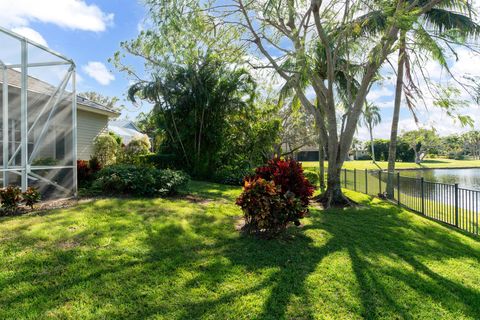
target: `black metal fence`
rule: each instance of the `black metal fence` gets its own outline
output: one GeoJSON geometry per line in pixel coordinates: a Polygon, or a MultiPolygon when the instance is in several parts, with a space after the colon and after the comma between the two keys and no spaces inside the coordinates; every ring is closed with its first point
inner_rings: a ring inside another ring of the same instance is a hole
{"type": "MultiPolygon", "coordinates": [[[[456,185],[431,182],[416,178],[404,177],[398,173],[394,173],[391,177],[393,184],[393,195],[388,198],[400,205],[433,219],[446,223],[471,233],[479,235],[479,211],[480,191],[462,188],[456,185]]],[[[376,196],[380,194],[386,194],[386,187],[389,174],[383,171],[355,170],[351,170],[343,169],[341,177],[342,185],[344,188],[376,196]]]]}

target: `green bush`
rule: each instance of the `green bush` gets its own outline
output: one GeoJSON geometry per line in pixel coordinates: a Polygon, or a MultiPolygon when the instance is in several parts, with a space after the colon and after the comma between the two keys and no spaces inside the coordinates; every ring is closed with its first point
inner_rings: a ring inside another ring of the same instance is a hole
{"type": "Polygon", "coordinates": [[[187,175],[180,171],[167,170],[161,170],[151,167],[146,166],[124,165],[112,165],[104,168],[97,173],[95,182],[92,189],[101,190],[104,194],[119,195],[148,196],[153,196],[158,195],[162,196],[175,194],[183,186],[187,183],[189,179],[187,175]]]}
{"type": "Polygon", "coordinates": [[[169,169],[160,170],[156,169],[157,173],[156,178],[157,192],[158,190],[159,195],[173,195],[178,193],[179,188],[184,187],[188,183],[189,179],[188,175],[181,171],[177,171],[169,169]]]}
{"type": "Polygon", "coordinates": [[[224,166],[217,170],[217,171],[214,175],[213,180],[218,183],[230,185],[243,185],[244,177],[253,174],[254,170],[247,168],[242,168],[230,166],[224,166]]]}
{"type": "Polygon", "coordinates": [[[32,166],[54,166],[58,164],[58,161],[53,158],[49,157],[44,157],[46,158],[38,158],[32,161],[32,166]]]}
{"type": "Polygon", "coordinates": [[[8,187],[0,189],[0,196],[1,206],[4,212],[8,214],[9,213],[13,213],[17,212],[22,199],[21,195],[22,193],[20,188],[16,186],[8,186],[8,187]]]}
{"type": "Polygon", "coordinates": [[[172,154],[163,154],[152,153],[148,154],[142,155],[139,158],[141,164],[153,166],[158,169],[177,169],[178,167],[178,163],[176,155],[172,154]]]}
{"type": "Polygon", "coordinates": [[[121,146],[123,144],[123,140],[121,136],[117,135],[115,132],[111,131],[109,131],[108,134],[113,137],[119,146],[121,146]]]}
{"type": "MultiPolygon", "coordinates": [[[[396,157],[396,162],[413,162],[415,159],[415,155],[413,150],[409,146],[406,142],[401,139],[397,140],[396,157]]],[[[375,139],[374,141],[375,151],[375,155],[376,161],[388,161],[389,145],[390,141],[383,139],[375,139]]],[[[371,143],[372,142],[368,141],[365,146],[365,147],[368,152],[368,158],[366,159],[362,157],[361,159],[359,158],[358,160],[371,160],[371,143]]]]}
{"type": "Polygon", "coordinates": [[[319,176],[318,172],[309,171],[305,170],[304,173],[305,178],[313,185],[318,186],[319,182],[319,176]]]}
{"type": "Polygon", "coordinates": [[[273,236],[285,230],[288,224],[292,221],[296,226],[300,225],[300,221],[308,212],[308,205],[315,188],[306,178],[301,164],[293,160],[285,160],[276,158],[268,161],[267,165],[256,168],[254,176],[246,177],[242,194],[236,199],[236,204],[241,207],[244,214],[245,224],[244,231],[251,233],[264,234],[269,236],[273,236]]]}
{"type": "Polygon", "coordinates": [[[4,188],[0,188],[0,199],[2,211],[1,213],[6,214],[13,214],[18,213],[20,208],[20,204],[23,202],[33,210],[35,204],[39,202],[41,198],[41,196],[37,188],[33,187],[29,187],[26,191],[22,193],[21,189],[17,186],[12,185],[4,188]]]}
{"type": "Polygon", "coordinates": [[[29,206],[32,210],[34,209],[34,205],[40,201],[41,200],[41,196],[39,192],[36,188],[32,187],[29,187],[26,191],[22,193],[22,196],[23,200],[27,206],[29,206]]]}
{"type": "Polygon", "coordinates": [[[149,140],[146,135],[138,135],[133,138],[124,149],[124,157],[123,161],[126,163],[135,164],[141,164],[141,157],[148,154],[150,151],[151,145],[149,140]]]}
{"type": "Polygon", "coordinates": [[[117,159],[117,154],[119,153],[120,147],[117,142],[115,138],[111,135],[104,134],[106,135],[101,135],[95,138],[94,143],[94,156],[98,159],[102,166],[111,165],[116,163],[117,159]]]}
{"type": "Polygon", "coordinates": [[[358,159],[355,160],[371,160],[371,156],[369,155],[362,155],[356,158],[358,159]]]}

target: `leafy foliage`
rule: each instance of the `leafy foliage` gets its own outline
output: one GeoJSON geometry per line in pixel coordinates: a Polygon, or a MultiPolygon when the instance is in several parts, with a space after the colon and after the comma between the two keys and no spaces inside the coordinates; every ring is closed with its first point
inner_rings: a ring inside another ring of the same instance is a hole
{"type": "Polygon", "coordinates": [[[95,138],[94,143],[94,154],[102,166],[110,165],[116,163],[117,159],[117,155],[119,152],[120,147],[117,141],[113,136],[109,134],[104,134],[106,135],[101,135],[95,138]]]}
{"type": "Polygon", "coordinates": [[[144,165],[154,166],[155,168],[162,169],[177,169],[179,168],[178,163],[176,160],[177,159],[175,154],[152,153],[151,154],[141,155],[139,158],[140,163],[144,165]]]}
{"type": "Polygon", "coordinates": [[[314,186],[316,186],[319,184],[320,180],[319,173],[315,171],[304,171],[304,175],[307,180],[314,186]]]}
{"type": "Polygon", "coordinates": [[[292,160],[271,159],[267,165],[256,169],[256,174],[245,178],[244,186],[242,194],[237,199],[236,204],[241,207],[244,213],[245,221],[245,228],[246,232],[261,233],[272,235],[277,234],[284,230],[290,222],[294,222],[296,226],[300,224],[299,219],[303,218],[308,211],[309,198],[313,195],[314,188],[305,177],[301,165],[292,160]]]}
{"type": "Polygon", "coordinates": [[[156,115],[152,110],[149,112],[142,112],[136,117],[135,121],[135,125],[139,128],[140,132],[142,132],[152,139],[152,150],[155,152],[159,151],[161,145],[166,133],[164,130],[164,125],[160,126],[158,124],[159,119],[157,119],[156,115]]]}
{"type": "Polygon", "coordinates": [[[305,177],[301,163],[294,160],[275,158],[268,161],[267,165],[257,168],[255,172],[257,176],[270,181],[274,181],[276,185],[281,187],[281,193],[285,195],[288,192],[293,192],[297,198],[301,200],[303,205],[308,206],[310,197],[311,197],[314,191],[314,187],[305,177]]]}
{"type": "Polygon", "coordinates": [[[434,129],[420,129],[406,132],[402,135],[402,140],[405,141],[414,152],[415,154],[415,161],[418,165],[423,160],[427,153],[434,151],[436,147],[438,147],[440,140],[437,134],[434,129]]]}
{"type": "Polygon", "coordinates": [[[461,141],[463,142],[464,152],[468,153],[476,159],[480,159],[480,131],[476,131],[474,130],[469,132],[465,133],[461,136],[461,141]]]}
{"type": "Polygon", "coordinates": [[[254,107],[249,108],[248,113],[233,114],[228,117],[230,127],[226,133],[224,142],[218,156],[218,166],[214,172],[214,181],[222,183],[241,185],[245,176],[253,171],[256,166],[264,163],[281,151],[277,147],[281,142],[279,135],[281,128],[281,122],[277,114],[276,106],[268,102],[257,99],[254,107]]]}
{"type": "Polygon", "coordinates": [[[97,172],[101,170],[102,166],[96,157],[92,157],[89,161],[83,160],[77,160],[77,176],[78,182],[80,186],[85,186],[92,182],[94,176],[97,172]]]}
{"type": "Polygon", "coordinates": [[[130,165],[114,165],[103,168],[97,175],[92,188],[99,190],[106,194],[117,195],[150,196],[158,195],[162,196],[175,194],[179,188],[185,185],[189,179],[187,175],[180,171],[175,171],[167,169],[161,170],[150,167],[130,165]]]}
{"type": "Polygon", "coordinates": [[[119,146],[123,145],[123,141],[122,137],[115,133],[116,132],[110,131],[109,130],[108,135],[109,135],[113,137],[116,141],[119,146]]]}
{"type": "Polygon", "coordinates": [[[230,166],[226,166],[224,165],[214,173],[213,180],[219,183],[230,185],[237,185],[241,186],[243,184],[245,176],[250,176],[254,171],[248,167],[230,166]]]}
{"type": "Polygon", "coordinates": [[[123,161],[126,163],[139,164],[141,160],[140,158],[150,152],[151,145],[148,136],[144,135],[137,135],[125,146],[124,151],[124,157],[123,161]]]}
{"type": "Polygon", "coordinates": [[[260,125],[260,120],[267,119],[265,115],[259,114],[253,104],[255,93],[255,83],[248,72],[243,69],[235,69],[212,56],[207,55],[203,58],[185,65],[173,66],[165,71],[164,76],[153,75],[153,82],[140,82],[132,86],[129,91],[129,97],[133,102],[139,97],[154,103],[153,115],[158,127],[163,129],[166,133],[160,148],[161,153],[175,155],[178,166],[184,169],[193,176],[208,179],[223,165],[234,165],[240,167],[259,164],[269,151],[267,146],[272,146],[271,140],[276,138],[274,132],[278,129],[278,124],[269,122],[260,125]]]}
{"type": "Polygon", "coordinates": [[[87,99],[116,111],[120,111],[126,107],[122,105],[117,105],[120,100],[118,97],[111,97],[105,96],[97,92],[93,91],[86,91],[88,92],[83,92],[79,94],[81,96],[87,99]]]}
{"type": "MultiPolygon", "coordinates": [[[[415,159],[415,153],[406,142],[401,139],[397,140],[396,155],[396,160],[403,162],[413,162],[415,159]]],[[[390,140],[384,139],[374,139],[375,149],[375,161],[386,161],[388,158],[390,140]]],[[[372,159],[372,154],[371,143],[369,140],[365,145],[365,146],[369,155],[367,159],[372,159]]],[[[368,160],[366,159],[357,159],[360,160],[368,160]]]]}
{"type": "Polygon", "coordinates": [[[8,186],[0,189],[0,196],[1,206],[5,213],[9,214],[10,213],[14,213],[17,211],[22,200],[21,193],[22,195],[21,189],[17,186],[8,186]]]}
{"type": "Polygon", "coordinates": [[[379,125],[382,120],[379,107],[374,104],[367,101],[365,104],[365,107],[362,112],[363,120],[363,122],[367,128],[369,132],[370,136],[370,142],[372,157],[373,161],[375,161],[375,156],[374,139],[373,130],[375,126],[379,125]]]}
{"type": "Polygon", "coordinates": [[[32,166],[54,166],[58,164],[58,160],[55,159],[50,157],[45,157],[43,158],[38,158],[32,161],[32,166]]]}
{"type": "Polygon", "coordinates": [[[41,200],[41,196],[37,188],[32,187],[28,187],[26,191],[22,193],[22,196],[23,200],[27,206],[29,206],[32,210],[34,209],[34,205],[40,201],[41,200]]]}
{"type": "Polygon", "coordinates": [[[81,185],[90,178],[90,170],[89,166],[88,161],[84,160],[77,160],[77,175],[78,183],[81,185]]]}

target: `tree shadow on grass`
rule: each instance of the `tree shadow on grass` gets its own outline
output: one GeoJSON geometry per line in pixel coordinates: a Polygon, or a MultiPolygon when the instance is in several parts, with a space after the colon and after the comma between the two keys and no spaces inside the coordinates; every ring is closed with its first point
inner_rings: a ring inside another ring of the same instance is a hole
{"type": "Polygon", "coordinates": [[[326,212],[307,228],[320,228],[329,232],[333,237],[329,242],[348,251],[353,271],[359,284],[362,307],[361,316],[367,318],[386,318],[394,317],[409,318],[423,316],[444,316],[446,311],[450,317],[461,316],[476,318],[480,317],[480,292],[478,286],[472,290],[473,283],[467,284],[449,279],[454,276],[456,270],[446,270],[449,278],[429,269],[428,264],[437,264],[443,260],[447,263],[456,259],[471,259],[476,265],[480,265],[480,252],[458,240],[460,235],[446,231],[449,229],[424,220],[413,224],[413,221],[421,218],[405,213],[393,206],[384,204],[376,204],[369,210],[337,212],[326,212]],[[414,300],[419,299],[424,302],[428,300],[431,304],[424,308],[414,300]],[[437,305],[442,306],[434,310],[437,305]]]}
{"type": "MultiPolygon", "coordinates": [[[[81,210],[90,210],[83,221],[71,220],[68,214],[48,216],[53,232],[64,232],[36,255],[20,255],[40,239],[29,232],[28,219],[13,232],[17,238],[9,241],[16,244],[15,255],[20,257],[9,265],[17,270],[12,276],[0,278],[0,305],[13,311],[4,315],[17,315],[28,306],[31,317],[63,315],[71,311],[67,305],[82,297],[80,306],[90,312],[91,317],[145,318],[158,316],[173,319],[228,318],[282,319],[286,318],[307,319],[322,317],[370,318],[461,317],[480,318],[480,296],[478,284],[464,282],[454,274],[460,271],[441,269],[439,265],[467,259],[473,266],[473,279],[479,274],[480,254],[478,242],[452,232],[446,228],[383,203],[373,204],[371,209],[320,212],[314,209],[304,228],[291,228],[285,237],[275,240],[264,240],[240,236],[235,230],[234,206],[211,202],[204,204],[185,201],[117,200],[106,202],[95,202],[81,210]],[[57,248],[58,241],[77,241],[79,246],[67,249],[57,248]],[[70,234],[66,231],[72,224],[89,226],[70,234]],[[104,239],[113,240],[103,248],[104,239]]],[[[199,194],[222,197],[209,188],[199,194]]]]}
{"type": "MultiPolygon", "coordinates": [[[[189,257],[172,266],[172,274],[189,267],[196,274],[183,285],[186,292],[200,288],[220,294],[184,300],[180,318],[197,318],[212,316],[226,306],[233,308],[239,300],[251,294],[262,297],[258,302],[262,307],[254,313],[256,319],[278,319],[289,318],[308,319],[318,317],[322,312],[314,300],[318,298],[329,299],[322,290],[328,291],[331,283],[318,283],[320,294],[312,295],[309,277],[323,271],[318,269],[325,258],[339,252],[347,252],[358,290],[352,295],[356,295],[361,305],[359,309],[355,306],[338,307],[353,317],[377,318],[394,317],[408,318],[420,316],[440,316],[445,312],[452,317],[456,315],[476,318],[480,317],[480,294],[477,287],[473,288],[431,270],[427,264],[441,259],[473,259],[475,264],[480,264],[480,252],[460,241],[458,235],[447,232],[445,228],[429,222],[412,224],[412,215],[404,213],[399,209],[390,205],[378,204],[371,210],[347,210],[343,212],[314,212],[308,225],[302,229],[290,231],[287,238],[276,240],[262,240],[250,237],[237,237],[219,230],[212,222],[196,216],[191,221],[191,232],[205,241],[194,246],[189,242],[196,242],[193,238],[181,243],[192,250],[189,257]],[[244,274],[266,275],[252,285],[240,289],[223,290],[233,280],[249,282],[248,277],[238,279],[238,269],[244,274]],[[431,304],[424,306],[417,303],[419,298],[430,300],[431,304]],[[323,235],[329,239],[321,242],[310,234],[323,235]],[[409,290],[404,296],[397,290],[409,290]],[[441,306],[434,310],[436,304],[441,306]],[[211,243],[206,249],[206,243],[211,243]]],[[[150,239],[152,254],[156,257],[172,255],[157,245],[166,241],[160,233],[150,239]]],[[[331,282],[341,286],[345,284],[331,271],[331,282]]],[[[227,219],[221,223],[229,224],[233,223],[227,219]]]]}

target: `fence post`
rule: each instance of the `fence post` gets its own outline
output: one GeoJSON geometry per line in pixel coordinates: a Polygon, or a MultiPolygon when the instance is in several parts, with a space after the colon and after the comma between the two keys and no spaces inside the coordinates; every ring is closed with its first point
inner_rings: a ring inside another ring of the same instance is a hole
{"type": "Polygon", "coordinates": [[[455,226],[458,227],[459,215],[459,192],[458,183],[456,183],[455,186],[455,226]]]}
{"type": "Polygon", "coordinates": [[[397,172],[397,202],[399,206],[401,204],[400,197],[400,174],[401,173],[397,172]]]}
{"type": "Polygon", "coordinates": [[[378,177],[379,177],[378,182],[379,180],[379,194],[382,194],[381,181],[381,176],[382,172],[383,171],[379,170],[378,177]]]}
{"type": "Polygon", "coordinates": [[[424,189],[424,179],[425,178],[421,177],[421,212],[424,216],[425,214],[425,206],[424,189]]]}
{"type": "Polygon", "coordinates": [[[347,170],[345,167],[344,172],[344,181],[345,179],[344,183],[346,189],[347,187],[347,170]]]}
{"type": "Polygon", "coordinates": [[[365,194],[368,194],[368,171],[369,170],[365,169],[365,194]]]}
{"type": "Polygon", "coordinates": [[[357,180],[356,177],[356,168],[354,168],[354,191],[356,191],[356,183],[357,185],[356,180],[357,180]]]}

